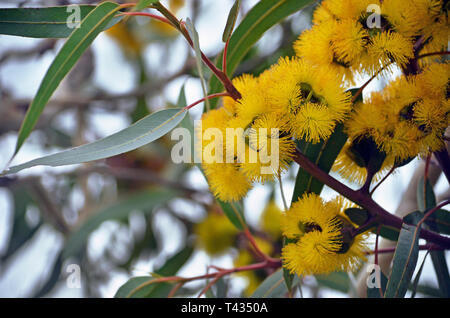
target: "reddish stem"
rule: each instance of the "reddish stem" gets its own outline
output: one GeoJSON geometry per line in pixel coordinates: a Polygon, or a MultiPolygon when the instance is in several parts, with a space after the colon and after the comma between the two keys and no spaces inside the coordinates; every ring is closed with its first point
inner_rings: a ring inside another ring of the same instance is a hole
{"type": "Polygon", "coordinates": [[[444,55],[449,55],[450,53],[450,51],[443,51],[441,52],[433,52],[427,53],[417,56],[417,59],[424,58],[429,56],[444,55]]]}
{"type": "Polygon", "coordinates": [[[250,232],[248,228],[247,227],[244,231],[244,233],[246,237],[255,251],[256,254],[263,260],[270,263],[274,262],[278,262],[278,260],[276,259],[274,259],[262,252],[258,246],[253,236],[250,232]]]}
{"type": "Polygon", "coordinates": [[[220,93],[212,94],[203,98],[185,107],[186,110],[190,110],[189,109],[208,99],[215,98],[219,97],[230,96],[230,94],[225,92],[226,93],[220,93]]]}
{"type": "Polygon", "coordinates": [[[117,15],[120,16],[143,16],[158,20],[161,22],[168,24],[172,26],[173,26],[172,24],[169,20],[165,18],[154,14],[142,12],[124,12],[117,15]]]}

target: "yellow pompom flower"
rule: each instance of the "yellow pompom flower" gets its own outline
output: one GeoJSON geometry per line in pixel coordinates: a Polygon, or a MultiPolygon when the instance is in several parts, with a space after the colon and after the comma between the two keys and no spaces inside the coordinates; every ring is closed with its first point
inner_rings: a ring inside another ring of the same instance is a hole
{"type": "Polygon", "coordinates": [[[212,163],[212,164],[203,164],[204,171],[209,183],[210,188],[216,197],[225,202],[237,201],[243,198],[251,188],[252,186],[251,182],[243,172],[239,170],[239,165],[231,163],[212,163]]]}
{"type": "Polygon", "coordinates": [[[232,80],[233,84],[240,93],[242,97],[240,100],[236,101],[230,97],[224,97],[223,100],[224,107],[232,114],[235,115],[239,113],[239,116],[243,118],[251,119],[264,111],[261,109],[261,105],[258,101],[251,103],[247,103],[245,107],[241,105],[243,100],[251,100],[251,99],[261,95],[261,92],[259,88],[259,82],[258,78],[252,75],[248,74],[244,74],[232,80]]]}
{"type": "Polygon", "coordinates": [[[232,201],[237,201],[244,197],[251,187],[251,182],[240,169],[239,163],[235,160],[233,155],[231,155],[232,162],[227,154],[227,145],[225,141],[226,135],[226,130],[229,120],[233,118],[224,107],[218,109],[212,110],[202,116],[202,122],[201,129],[196,127],[197,138],[202,142],[196,143],[202,146],[195,150],[201,153],[202,165],[210,187],[215,196],[220,199],[227,202],[232,201]],[[218,136],[213,134],[217,132],[218,136]]]}
{"type": "MultiPolygon", "coordinates": [[[[351,150],[351,143],[349,140],[344,146],[335,161],[332,167],[332,170],[340,175],[345,179],[351,182],[355,183],[359,185],[363,185],[366,179],[367,175],[367,168],[362,165],[355,160],[355,156],[351,150]]],[[[385,159],[379,171],[373,176],[372,182],[378,182],[393,166],[395,161],[393,157],[388,155],[385,159]]]]}
{"type": "Polygon", "coordinates": [[[295,138],[305,138],[307,141],[315,143],[329,136],[338,122],[342,122],[351,108],[350,93],[344,91],[338,78],[325,68],[316,68],[304,62],[297,58],[281,58],[278,63],[271,68],[271,73],[272,84],[267,89],[267,95],[270,101],[272,108],[279,112],[286,114],[286,118],[295,118],[289,121],[290,130],[295,138]]]}
{"type": "MultiPolygon", "coordinates": [[[[298,39],[294,42],[293,47],[298,57],[312,64],[320,67],[323,66],[329,68],[329,71],[353,85],[353,73],[349,63],[347,63],[343,60],[340,60],[335,52],[332,39],[336,36],[336,31],[337,23],[334,19],[322,24],[316,25],[311,29],[304,31],[298,39]]],[[[348,55],[346,53],[341,51],[342,56],[348,55]]],[[[338,48],[342,48],[339,45],[338,48]]]]}
{"type": "Polygon", "coordinates": [[[350,120],[346,122],[346,130],[350,137],[355,140],[364,136],[372,138],[381,150],[396,160],[404,160],[419,155],[424,155],[440,149],[444,146],[443,135],[449,124],[449,104],[446,96],[448,79],[450,79],[449,64],[432,64],[419,75],[406,77],[402,76],[389,83],[381,92],[372,93],[371,97],[354,112],[350,120]]]}
{"type": "Polygon", "coordinates": [[[216,212],[210,212],[204,220],[194,226],[194,232],[197,237],[197,242],[198,246],[211,256],[216,256],[226,252],[231,247],[232,247],[236,239],[238,232],[236,228],[235,228],[224,214],[216,212]]]}
{"type": "Polygon", "coordinates": [[[280,113],[266,113],[256,118],[247,128],[245,137],[246,141],[246,148],[245,157],[241,162],[241,169],[248,178],[252,180],[264,183],[265,181],[272,180],[288,167],[295,150],[295,144],[288,132],[289,131],[287,117],[283,117],[280,113]]]}
{"type": "Polygon", "coordinates": [[[367,49],[367,54],[361,61],[362,67],[372,73],[375,72],[381,68],[389,65],[393,62],[397,63],[401,68],[409,62],[409,59],[414,58],[413,43],[398,33],[390,31],[379,33],[371,37],[371,43],[367,49]]]}
{"type": "Polygon", "coordinates": [[[107,30],[106,33],[107,35],[116,41],[125,52],[125,53],[130,55],[135,56],[139,55],[143,48],[143,44],[133,31],[130,25],[122,22],[116,24],[112,27],[107,30]]]}
{"type": "Polygon", "coordinates": [[[337,198],[329,202],[325,202],[318,196],[314,194],[306,194],[289,209],[283,219],[283,234],[291,241],[297,241],[286,244],[282,251],[282,258],[285,266],[290,272],[298,275],[325,274],[335,271],[353,271],[359,266],[364,257],[365,243],[363,234],[352,237],[351,232],[353,227],[342,213],[344,207],[343,200],[337,198]]]}

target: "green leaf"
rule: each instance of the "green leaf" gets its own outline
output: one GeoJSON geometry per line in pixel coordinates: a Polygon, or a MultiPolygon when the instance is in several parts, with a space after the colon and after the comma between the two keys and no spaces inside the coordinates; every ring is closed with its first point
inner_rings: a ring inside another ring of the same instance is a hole
{"type": "Polygon", "coordinates": [[[154,3],[156,3],[160,1],[158,0],[139,0],[137,4],[133,9],[133,11],[139,11],[146,8],[154,3]]]}
{"type": "Polygon", "coordinates": [[[13,189],[14,214],[13,218],[13,222],[10,239],[6,251],[1,255],[0,260],[1,262],[5,262],[10,257],[18,250],[27,242],[32,239],[34,235],[43,223],[44,222],[40,221],[36,225],[32,226],[29,225],[26,219],[27,208],[35,203],[25,187],[18,187],[13,189]]]}
{"type": "MultiPolygon", "coordinates": [[[[156,274],[162,276],[171,276],[175,275],[188,260],[191,256],[194,250],[191,246],[186,246],[181,250],[166,261],[164,265],[155,271],[156,274]]],[[[167,297],[171,290],[173,285],[169,283],[160,283],[145,297],[154,298],[163,298],[167,297]]]]}
{"type": "Polygon", "coordinates": [[[178,125],[186,114],[186,110],[182,109],[164,109],[147,116],[128,127],[114,134],[91,143],[39,158],[30,161],[10,168],[3,174],[8,174],[15,173],[21,170],[39,165],[54,166],[58,166],[74,164],[97,160],[106,158],[130,151],[145,145],[161,137],[178,125]]]}
{"type": "Polygon", "coordinates": [[[352,222],[358,225],[362,225],[366,223],[366,222],[369,218],[370,215],[369,215],[368,211],[360,208],[349,208],[344,211],[344,212],[349,218],[352,222]]]}
{"type": "MultiPolygon", "coordinates": [[[[418,245],[420,230],[416,225],[403,223],[398,240],[397,246],[393,258],[393,263],[392,270],[386,289],[385,298],[403,298],[410,283],[416,266],[419,250],[418,245]]],[[[420,216],[416,215],[413,223],[416,224],[420,220],[420,216]]],[[[410,213],[410,220],[413,216],[410,213]]]]}
{"type": "MultiPolygon", "coordinates": [[[[203,93],[205,98],[208,95],[207,90],[208,92],[207,87],[203,71],[202,53],[200,49],[199,38],[198,34],[192,22],[188,17],[186,21],[186,26],[189,33],[192,39],[194,51],[195,51],[195,56],[197,68],[201,82],[203,93]]],[[[205,100],[206,109],[208,110],[210,109],[210,105],[209,98],[205,100]]]]}
{"type": "Polygon", "coordinates": [[[166,203],[171,199],[175,197],[177,193],[173,191],[163,190],[146,190],[132,195],[96,213],[82,224],[83,225],[69,236],[65,244],[63,254],[63,260],[73,256],[79,255],[86,243],[90,234],[104,222],[108,220],[126,220],[132,211],[140,210],[147,214],[152,213],[154,208],[159,205],[166,203]]]}
{"type": "Polygon", "coordinates": [[[427,257],[429,253],[429,250],[425,255],[421,265],[417,273],[412,285],[411,289],[412,291],[411,298],[414,298],[416,294],[417,290],[418,283],[423,270],[424,265],[427,257]]]}
{"type": "MultiPolygon", "coordinates": [[[[308,143],[303,141],[300,142],[300,151],[306,156],[322,170],[328,174],[332,166],[348,137],[343,131],[343,125],[338,123],[332,135],[325,141],[315,144],[308,143]]],[[[300,167],[296,179],[292,201],[293,202],[297,201],[304,193],[315,193],[320,195],[324,185],[312,176],[302,168],[300,167]]]]}
{"type": "MultiPolygon", "coordinates": [[[[370,288],[368,285],[367,292],[367,297],[370,298],[382,298],[382,295],[384,295],[386,288],[386,287],[388,280],[386,276],[380,271],[376,271],[379,273],[380,277],[374,279],[379,280],[380,286],[380,288],[374,287],[370,288]],[[381,287],[381,292],[380,290],[381,287]]],[[[370,274],[373,275],[374,275],[374,273],[370,274]]]]}
{"type": "Polygon", "coordinates": [[[15,156],[32,130],[50,98],[63,79],[72,68],[81,56],[83,52],[87,49],[101,31],[110,23],[119,7],[117,4],[110,2],[104,2],[91,11],[82,21],[79,28],[75,29],[61,49],[50,66],[41,83],[37,93],[26,113],[24,120],[20,129],[14,155],[15,156]]]}
{"type": "Polygon", "coordinates": [[[239,12],[240,4],[240,0],[236,0],[230,10],[227,20],[225,28],[223,33],[222,40],[223,42],[227,42],[230,37],[231,37],[237,18],[239,12]]]}
{"type": "Polygon", "coordinates": [[[155,273],[161,276],[170,276],[175,275],[182,266],[188,261],[192,254],[194,250],[191,246],[186,246],[181,250],[166,261],[165,264],[155,271],[155,273]]]}
{"type": "MultiPolygon", "coordinates": [[[[284,297],[288,293],[288,289],[284,279],[283,272],[281,268],[266,278],[254,292],[251,296],[251,298],[279,298],[284,297]]],[[[297,276],[293,284],[298,284],[299,280],[297,276]]]]}
{"type": "MultiPolygon", "coordinates": [[[[28,37],[37,38],[67,38],[76,28],[70,28],[68,22],[70,22],[70,26],[75,26],[81,22],[88,14],[97,7],[93,5],[78,5],[80,16],[80,21],[71,19],[72,15],[75,19],[74,11],[67,6],[36,8],[0,8],[0,34],[28,37]]],[[[103,30],[107,29],[119,21],[122,18],[114,18],[109,23],[104,26],[103,30]]]]}
{"type": "Polygon", "coordinates": [[[436,211],[435,211],[425,222],[432,230],[443,234],[450,235],[450,211],[444,210],[445,209],[441,209],[436,211]]]}
{"type": "MultiPolygon", "coordinates": [[[[230,39],[227,58],[227,74],[233,74],[239,64],[250,49],[263,35],[269,29],[283,20],[290,15],[302,9],[308,5],[314,2],[314,0],[262,0],[257,3],[247,14],[233,33],[230,39]]],[[[210,93],[216,93],[222,91],[222,83],[213,76],[210,83],[210,93]]],[[[222,65],[222,58],[218,57],[218,68],[221,69],[222,65]]],[[[217,100],[212,100],[210,105],[214,108],[217,103],[217,100]]]]}
{"type": "Polygon", "coordinates": [[[157,283],[151,284],[153,283],[147,284],[155,279],[155,277],[147,276],[137,276],[139,277],[134,277],[129,280],[123,285],[119,288],[114,297],[117,298],[126,298],[130,297],[135,298],[144,298],[153,292],[158,284],[157,283]],[[146,287],[142,285],[148,284],[146,287]]]}
{"type": "Polygon", "coordinates": [[[424,183],[424,179],[425,178],[421,177],[418,183],[417,190],[417,201],[419,209],[422,213],[436,206],[436,200],[434,192],[432,187],[428,179],[424,183]]]}
{"type": "Polygon", "coordinates": [[[400,233],[400,231],[396,228],[388,226],[382,226],[380,230],[380,236],[389,240],[393,241],[397,241],[400,233]]]}
{"type": "Polygon", "coordinates": [[[216,199],[225,214],[231,222],[236,228],[240,230],[244,230],[247,227],[243,211],[242,206],[239,202],[224,202],[218,199],[216,199]]]}
{"type": "MultiPolygon", "coordinates": [[[[430,254],[435,271],[438,279],[439,287],[443,295],[450,298],[450,276],[448,266],[446,260],[444,251],[431,251],[430,254]]],[[[437,203],[433,188],[428,179],[424,182],[423,176],[418,182],[417,193],[417,201],[420,212],[419,213],[423,212],[422,215],[435,207],[437,203]]],[[[432,231],[438,231],[442,230],[448,234],[450,218],[447,211],[443,212],[443,210],[437,210],[424,222],[432,231]]]]}

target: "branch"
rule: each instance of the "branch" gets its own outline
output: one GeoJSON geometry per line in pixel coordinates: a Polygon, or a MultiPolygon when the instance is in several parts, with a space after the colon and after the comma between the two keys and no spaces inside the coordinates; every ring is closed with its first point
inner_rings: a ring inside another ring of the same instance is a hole
{"type": "MultiPolygon", "coordinates": [[[[296,162],[309,173],[318,180],[352,201],[364,208],[377,220],[386,225],[401,229],[403,222],[401,218],[395,216],[384,209],[366,194],[358,190],[357,191],[353,190],[337,180],[323,171],[313,163],[303,154],[297,149],[293,159],[296,162]]],[[[425,239],[446,248],[450,248],[450,238],[438,234],[434,232],[423,229],[421,232],[421,238],[425,239]]]]}

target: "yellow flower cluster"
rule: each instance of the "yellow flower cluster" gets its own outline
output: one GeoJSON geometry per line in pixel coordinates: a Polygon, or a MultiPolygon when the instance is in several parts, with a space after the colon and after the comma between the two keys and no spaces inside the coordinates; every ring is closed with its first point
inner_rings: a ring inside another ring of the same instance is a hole
{"type": "Polygon", "coordinates": [[[297,55],[315,65],[326,66],[349,83],[353,83],[355,73],[365,72],[372,74],[394,62],[402,68],[414,57],[414,45],[418,39],[422,38],[419,44],[424,53],[446,50],[448,42],[449,27],[447,17],[442,7],[442,1],[436,0],[386,0],[382,1],[370,0],[324,0],[314,13],[312,28],[302,33],[294,46],[297,55]]]}
{"type": "Polygon", "coordinates": [[[364,244],[365,235],[358,235],[354,237],[351,233],[353,226],[343,213],[345,206],[344,201],[339,197],[326,203],[318,196],[314,194],[306,194],[289,209],[282,220],[283,234],[292,242],[284,246],[282,253],[282,257],[285,267],[293,273],[300,275],[319,274],[324,274],[336,271],[350,271],[356,269],[364,257],[365,243],[364,244]]]}
{"type": "Polygon", "coordinates": [[[364,103],[359,103],[351,117],[345,124],[347,132],[351,141],[343,148],[333,168],[334,171],[338,171],[344,178],[361,183],[365,180],[366,172],[364,162],[359,162],[354,145],[362,140],[372,140],[378,149],[384,153],[386,157],[379,172],[374,180],[398,163],[405,161],[418,155],[425,156],[444,147],[444,132],[450,124],[450,104],[447,97],[450,78],[450,63],[436,63],[425,66],[421,74],[399,77],[391,82],[381,92],[373,92],[368,100],[364,103]]]}
{"type": "Polygon", "coordinates": [[[313,67],[297,58],[281,58],[278,63],[257,77],[244,75],[234,80],[234,84],[243,97],[236,101],[229,97],[224,98],[224,107],[210,111],[202,116],[202,127],[198,131],[202,146],[199,150],[202,154],[203,167],[211,188],[215,195],[222,200],[227,201],[240,200],[251,187],[252,182],[263,182],[272,180],[288,167],[295,147],[293,138],[302,139],[314,143],[329,137],[333,131],[336,124],[344,120],[351,108],[351,94],[344,91],[339,79],[326,69],[313,67]],[[218,142],[207,133],[209,128],[218,129],[225,138],[218,142]],[[241,129],[232,139],[227,137],[227,128],[241,129]],[[277,151],[277,161],[264,160],[263,154],[270,155],[277,151]],[[271,145],[276,140],[275,149],[271,145]],[[261,128],[268,133],[262,133],[261,128]]]}

